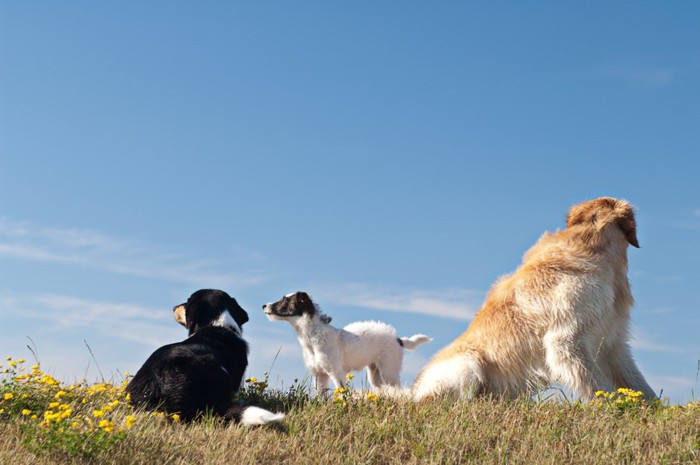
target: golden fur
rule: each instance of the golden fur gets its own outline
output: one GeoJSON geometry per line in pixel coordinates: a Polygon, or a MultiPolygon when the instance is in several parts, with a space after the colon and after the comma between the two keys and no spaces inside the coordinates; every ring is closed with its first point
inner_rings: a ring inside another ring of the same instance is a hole
{"type": "Polygon", "coordinates": [[[511,397],[532,392],[553,383],[564,385],[587,399],[593,398],[597,390],[610,391],[622,386],[642,391],[647,399],[657,399],[634,362],[628,344],[628,321],[633,299],[627,277],[627,244],[638,247],[633,207],[625,201],[612,198],[600,198],[571,207],[565,230],[544,234],[524,256],[521,266],[513,273],[496,282],[466,332],[435,355],[418,376],[412,388],[412,395],[416,400],[452,392],[467,398],[480,393],[511,397]]]}

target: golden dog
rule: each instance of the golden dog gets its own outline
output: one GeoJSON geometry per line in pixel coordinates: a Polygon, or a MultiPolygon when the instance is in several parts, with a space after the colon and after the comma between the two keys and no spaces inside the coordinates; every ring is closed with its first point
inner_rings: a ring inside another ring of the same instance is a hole
{"type": "Polygon", "coordinates": [[[629,314],[633,301],[627,274],[627,245],[638,247],[633,207],[625,201],[612,198],[600,198],[571,207],[565,230],[544,234],[524,256],[521,266],[513,273],[496,282],[468,329],[452,343],[437,353],[418,376],[411,390],[415,400],[451,393],[467,399],[479,393],[507,397],[533,393],[537,389],[555,383],[572,389],[585,399],[593,399],[597,390],[610,391],[622,387],[641,391],[648,400],[657,398],[634,362],[629,347],[629,314]]]}

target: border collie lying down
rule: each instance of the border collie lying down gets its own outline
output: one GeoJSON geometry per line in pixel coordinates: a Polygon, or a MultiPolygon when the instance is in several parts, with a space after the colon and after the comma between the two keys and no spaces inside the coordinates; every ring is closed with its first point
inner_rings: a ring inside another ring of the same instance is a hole
{"type": "Polygon", "coordinates": [[[190,337],[182,342],[166,345],[156,350],[138,371],[126,388],[133,405],[150,410],[161,410],[171,413],[179,413],[183,421],[189,421],[206,412],[210,412],[231,421],[239,422],[243,425],[258,425],[283,420],[284,414],[270,412],[261,408],[242,405],[232,400],[239,390],[247,364],[248,346],[242,338],[241,326],[248,321],[248,315],[231,296],[220,290],[203,289],[192,294],[186,303],[177,306],[173,309],[176,320],[188,329],[190,337]]]}
{"type": "Polygon", "coordinates": [[[291,324],[296,333],[302,347],[305,364],[313,376],[317,395],[321,395],[325,390],[330,377],[336,388],[341,387],[345,374],[367,367],[368,379],[371,386],[377,388],[383,385],[398,385],[404,349],[413,350],[420,345],[433,339],[421,334],[417,334],[409,338],[398,338],[396,330],[390,325],[374,321],[354,322],[341,329],[330,326],[331,318],[321,312],[306,292],[297,292],[287,295],[277,302],[264,305],[262,309],[270,320],[286,320],[291,324]]]}

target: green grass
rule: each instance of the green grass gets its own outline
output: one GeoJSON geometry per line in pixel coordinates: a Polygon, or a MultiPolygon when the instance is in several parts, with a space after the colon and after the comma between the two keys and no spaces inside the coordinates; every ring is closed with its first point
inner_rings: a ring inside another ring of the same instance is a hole
{"type": "Polygon", "coordinates": [[[534,402],[528,399],[506,401],[484,398],[464,403],[445,399],[417,404],[357,393],[351,390],[337,391],[328,401],[309,397],[307,386],[295,384],[283,391],[269,390],[266,380],[249,379],[241,396],[247,402],[288,413],[282,425],[252,428],[229,425],[208,417],[186,425],[169,416],[134,411],[126,401],[122,383],[63,386],[37,368],[25,373],[18,362],[0,383],[0,464],[99,463],[179,464],[194,463],[228,464],[305,463],[313,464],[358,463],[384,464],[477,463],[567,464],[572,463],[636,463],[645,464],[700,463],[700,403],[691,403],[684,406],[648,405],[629,392],[601,394],[594,403],[560,401],[534,402]]]}

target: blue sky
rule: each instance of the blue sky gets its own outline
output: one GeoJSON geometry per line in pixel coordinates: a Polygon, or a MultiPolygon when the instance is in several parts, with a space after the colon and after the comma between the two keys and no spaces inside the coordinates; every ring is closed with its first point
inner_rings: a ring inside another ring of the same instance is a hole
{"type": "Polygon", "coordinates": [[[431,356],[465,329],[494,280],[518,267],[523,254],[543,232],[562,228],[569,206],[601,195],[626,198],[637,207],[640,249],[630,249],[630,278],[637,303],[633,312],[633,354],[653,387],[677,403],[698,396],[700,245],[700,2],[244,2],[36,2],[0,3],[0,354],[32,358],[26,346],[34,344],[44,369],[65,380],[111,378],[136,369],[156,347],[186,337],[169,310],[198,288],[215,286],[231,293],[252,316],[244,331],[251,344],[250,376],[270,370],[272,383],[282,387],[307,373],[290,326],[265,320],[260,306],[294,290],[307,290],[338,325],[374,318],[394,324],[402,335],[428,333],[435,341],[406,356],[403,381],[408,384],[431,356]]]}

